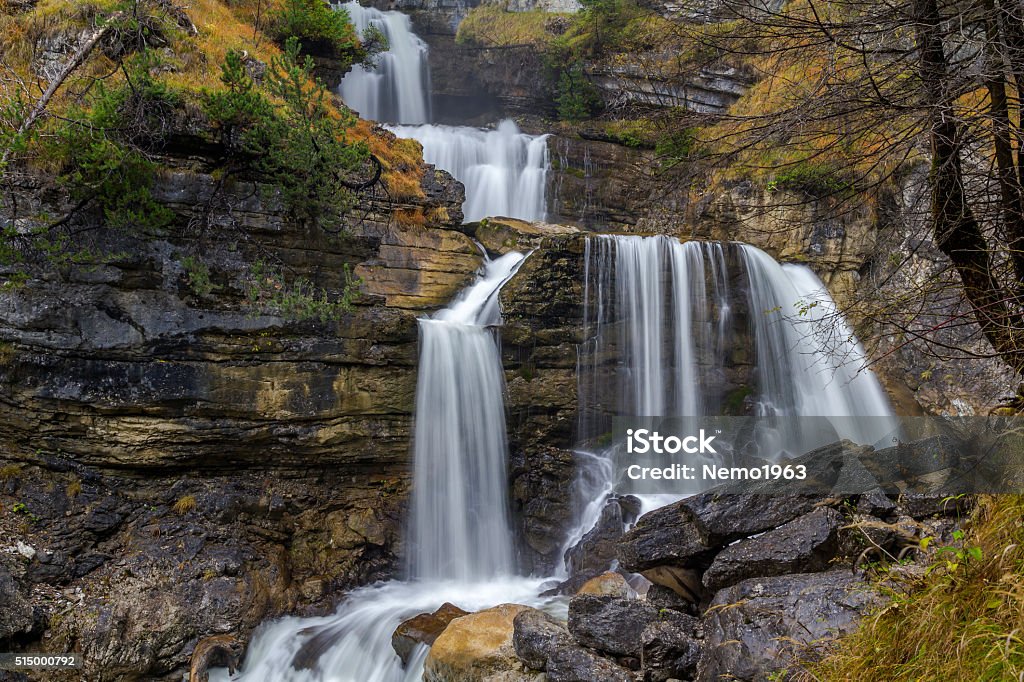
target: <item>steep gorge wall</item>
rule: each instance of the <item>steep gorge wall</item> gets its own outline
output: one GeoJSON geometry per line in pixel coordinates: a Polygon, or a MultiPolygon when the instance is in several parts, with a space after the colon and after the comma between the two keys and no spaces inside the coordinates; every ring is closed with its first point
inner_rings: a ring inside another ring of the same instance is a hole
{"type": "MultiPolygon", "coordinates": [[[[178,679],[199,639],[212,635],[244,636],[263,619],[285,613],[329,610],[344,588],[395,575],[411,473],[410,438],[415,389],[418,315],[445,305],[474,276],[483,255],[461,228],[462,187],[446,174],[425,167],[422,199],[398,205],[372,198],[354,209],[352,234],[340,238],[289,223],[273,200],[247,182],[228,186],[220,199],[231,208],[208,230],[196,230],[217,180],[186,168],[166,173],[154,195],[177,215],[175,226],[165,236],[111,236],[93,246],[100,252],[123,254],[96,268],[73,266],[43,271],[24,286],[0,295],[0,503],[0,586],[11,599],[11,618],[0,618],[0,642],[23,642],[57,652],[75,642],[90,663],[86,675],[144,674],[149,679],[178,679]],[[336,296],[345,284],[346,266],[361,280],[361,295],[338,322],[297,321],[260,311],[247,300],[247,282],[257,261],[275,262],[336,296]],[[209,290],[197,292],[182,261],[198,253],[209,266],[209,290]],[[434,216],[425,223],[403,224],[394,209],[434,216]]],[[[43,183],[20,186],[17,206],[59,212],[67,208],[43,183]]]]}

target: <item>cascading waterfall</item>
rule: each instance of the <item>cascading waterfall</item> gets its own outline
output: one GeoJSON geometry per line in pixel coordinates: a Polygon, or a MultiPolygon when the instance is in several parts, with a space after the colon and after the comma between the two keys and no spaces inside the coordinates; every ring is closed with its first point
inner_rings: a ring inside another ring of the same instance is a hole
{"type": "MultiPolygon", "coordinates": [[[[651,416],[699,416],[718,413],[725,398],[723,359],[734,336],[752,335],[756,376],[755,408],[760,416],[891,417],[889,403],[875,376],[866,368],[865,353],[840,315],[823,284],[806,265],[782,265],[752,245],[693,241],[682,243],[672,237],[604,236],[587,239],[585,300],[589,345],[581,351],[581,436],[586,439],[606,431],[607,424],[590,423],[598,413],[651,416]],[[622,359],[613,377],[603,376],[601,363],[611,355],[622,359]],[[733,310],[742,305],[742,316],[733,310]]],[[[872,442],[872,433],[841,433],[860,442],[872,442]]]]}
{"type": "Polygon", "coordinates": [[[377,56],[374,69],[356,64],[343,79],[340,86],[340,94],[347,105],[366,119],[403,124],[422,124],[430,121],[428,48],[425,42],[413,33],[409,16],[396,11],[384,12],[374,8],[363,7],[355,1],[340,5],[349,15],[354,26],[361,36],[371,27],[377,29],[387,40],[388,50],[377,56]]]}
{"type": "Polygon", "coordinates": [[[416,425],[414,439],[415,464],[408,573],[413,579],[477,581],[513,573],[511,534],[506,498],[507,483],[506,464],[508,458],[503,397],[504,377],[496,343],[489,326],[501,322],[494,297],[500,285],[509,277],[524,257],[514,251],[490,263],[485,277],[458,302],[433,318],[420,320],[420,370],[417,384],[416,425]]]}
{"type": "Polygon", "coordinates": [[[415,471],[408,558],[409,581],[393,581],[354,590],[334,615],[316,618],[287,618],[265,625],[255,636],[240,675],[230,678],[224,669],[211,672],[211,680],[243,680],[247,682],[410,682],[421,680],[427,647],[419,648],[405,668],[391,646],[391,635],[403,620],[451,601],[467,609],[485,608],[504,601],[543,605],[537,596],[540,580],[515,576],[507,500],[507,449],[503,398],[504,380],[493,327],[501,322],[496,293],[522,262],[522,254],[510,253],[488,263],[482,276],[449,307],[420,322],[420,367],[418,376],[414,444],[415,471]]]}
{"type": "MultiPolygon", "coordinates": [[[[747,399],[757,415],[767,417],[758,442],[773,453],[799,454],[840,437],[869,445],[891,434],[897,426],[887,398],[875,376],[866,367],[865,354],[818,277],[807,266],[780,263],[752,245],[692,241],[684,243],[667,236],[600,235],[586,240],[584,275],[585,344],[579,349],[579,435],[583,445],[593,444],[609,434],[611,415],[696,417],[742,411],[734,391],[730,396],[725,357],[737,339],[749,338],[754,349],[754,384],[747,399]],[[827,429],[811,424],[770,417],[826,417],[827,429]]],[[[606,499],[616,489],[616,445],[581,454],[588,463],[577,487],[604,491],[606,499]],[[608,481],[593,480],[600,472],[613,477],[608,481]]],[[[567,536],[567,550],[596,522],[604,504],[580,499],[583,516],[567,536]]],[[[644,512],[677,499],[678,495],[641,495],[644,512]]]]}
{"type": "Polygon", "coordinates": [[[365,118],[387,123],[397,136],[415,139],[423,145],[424,160],[448,172],[465,185],[466,199],[463,209],[466,223],[490,216],[502,216],[531,221],[543,220],[546,213],[546,183],[550,162],[546,136],[523,134],[511,120],[502,120],[494,130],[431,124],[428,51],[427,44],[413,32],[409,17],[398,12],[383,12],[350,2],[343,5],[361,35],[372,25],[388,38],[389,49],[377,57],[376,68],[355,67],[342,81],[340,92],[345,102],[365,118]]]}
{"type": "Polygon", "coordinates": [[[449,172],[466,186],[466,197],[463,210],[467,222],[477,221],[488,216],[503,216],[535,221],[545,217],[545,192],[547,171],[550,167],[547,137],[522,134],[512,120],[504,120],[493,130],[434,125],[414,126],[394,126],[390,128],[397,136],[415,139],[421,143],[425,161],[449,172]]]}

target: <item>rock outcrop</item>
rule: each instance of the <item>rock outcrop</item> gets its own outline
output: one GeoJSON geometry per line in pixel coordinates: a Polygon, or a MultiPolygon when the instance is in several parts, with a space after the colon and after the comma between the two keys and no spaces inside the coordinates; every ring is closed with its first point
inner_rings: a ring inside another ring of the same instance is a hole
{"type": "Polygon", "coordinates": [[[453,620],[435,641],[425,662],[424,682],[450,682],[454,680],[465,682],[541,682],[541,675],[526,668],[517,657],[513,643],[514,619],[529,607],[512,604],[503,604],[453,620]]]}
{"type": "MultiPolygon", "coordinates": [[[[38,270],[31,282],[0,296],[0,503],[8,513],[0,519],[1,570],[14,581],[1,636],[57,651],[75,642],[88,664],[84,675],[142,675],[150,679],[181,678],[197,642],[210,635],[246,637],[261,620],[281,614],[328,611],[340,590],[393,575],[409,483],[409,446],[416,374],[417,316],[446,304],[473,276],[483,258],[470,237],[460,231],[462,187],[443,172],[423,166],[421,198],[394,202],[368,197],[353,212],[348,236],[294,225],[268,194],[243,182],[223,184],[198,170],[171,165],[153,195],[176,215],[173,226],[160,236],[98,229],[92,250],[113,255],[96,267],[72,265],[38,270]],[[255,262],[278,263],[290,274],[338,297],[352,274],[360,280],[352,309],[336,321],[288,319],[250,295],[255,262]],[[396,219],[402,211],[424,216],[421,222],[396,219]],[[196,261],[210,280],[196,286],[196,261]]],[[[19,175],[15,207],[59,214],[67,207],[43,184],[19,175]]]]}

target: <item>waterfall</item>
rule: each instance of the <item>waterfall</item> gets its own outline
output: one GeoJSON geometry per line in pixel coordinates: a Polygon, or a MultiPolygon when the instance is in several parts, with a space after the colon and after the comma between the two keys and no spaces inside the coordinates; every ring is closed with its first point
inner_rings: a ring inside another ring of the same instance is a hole
{"type": "Polygon", "coordinates": [[[314,618],[287,618],[264,625],[254,636],[240,675],[229,677],[225,670],[210,671],[212,682],[231,680],[250,682],[410,682],[421,680],[427,649],[423,646],[405,668],[391,646],[391,634],[406,618],[435,609],[448,600],[471,611],[507,601],[542,605],[537,596],[540,580],[514,576],[512,540],[507,501],[507,454],[504,403],[504,378],[493,327],[502,323],[496,294],[522,263],[524,255],[514,252],[488,262],[478,280],[435,317],[420,319],[420,354],[416,402],[414,445],[415,468],[407,566],[410,581],[393,581],[354,590],[333,616],[314,618]]]}
{"type": "Polygon", "coordinates": [[[511,530],[508,516],[506,463],[508,458],[503,397],[504,375],[494,336],[488,326],[500,323],[495,293],[524,257],[513,252],[489,263],[484,277],[455,303],[432,319],[420,320],[420,366],[417,389],[414,459],[415,463],[408,573],[418,579],[475,581],[513,573],[511,530]]]}
{"type": "Polygon", "coordinates": [[[348,13],[355,28],[363,36],[370,26],[380,31],[387,40],[388,50],[377,56],[374,69],[357,65],[342,79],[340,93],[347,105],[366,119],[403,124],[421,124],[430,121],[428,46],[412,30],[410,17],[395,11],[383,12],[374,8],[363,7],[356,2],[348,2],[339,6],[348,13]]]}
{"type": "MultiPolygon", "coordinates": [[[[581,437],[598,436],[607,425],[599,423],[601,414],[653,416],[699,416],[719,413],[727,404],[724,359],[737,340],[749,336],[756,355],[751,358],[757,385],[749,387],[756,414],[765,416],[886,417],[892,415],[887,398],[873,373],[866,369],[865,354],[820,280],[805,265],[782,265],[752,245],[693,241],[682,243],[672,237],[604,236],[587,239],[584,302],[588,340],[580,355],[581,437]],[[620,364],[609,369],[608,357],[618,358],[620,364]]],[[[870,441],[872,433],[842,433],[855,440],[870,441]]]]}
{"type": "MultiPolygon", "coordinates": [[[[579,434],[583,464],[576,488],[591,496],[576,497],[575,506],[581,513],[563,548],[569,549],[598,520],[604,501],[617,489],[619,443],[596,447],[610,436],[612,416],[701,416],[751,413],[763,417],[754,431],[763,455],[800,454],[840,437],[870,445],[891,434],[897,426],[886,396],[874,374],[866,368],[866,355],[819,278],[806,265],[780,264],[760,249],[745,244],[691,241],[683,243],[668,236],[599,235],[587,239],[584,256],[584,291],[585,343],[580,347],[578,364],[579,434]],[[736,388],[734,375],[748,366],[753,385],[736,388]],[[791,420],[782,417],[823,417],[819,420],[791,420]]],[[[640,495],[644,512],[670,502],[680,495],[640,495]]]]}
{"type": "Polygon", "coordinates": [[[501,216],[531,221],[543,220],[546,213],[546,185],[550,161],[546,135],[529,135],[522,133],[512,120],[501,121],[495,129],[431,125],[428,50],[426,43],[413,32],[409,17],[398,12],[384,12],[350,2],[341,6],[348,12],[361,35],[372,25],[387,37],[389,49],[377,57],[377,64],[372,70],[358,65],[341,81],[340,93],[345,103],[365,118],[387,123],[396,135],[417,140],[422,144],[425,161],[447,172],[464,184],[466,197],[463,209],[466,223],[492,216],[501,216]]]}
{"type": "MultiPolygon", "coordinates": [[[[887,397],[873,373],[866,369],[865,352],[838,311],[827,289],[809,267],[793,264],[781,265],[764,252],[749,245],[738,245],[741,259],[747,274],[759,386],[756,409],[759,416],[884,417],[892,414],[887,397]]],[[[836,423],[839,434],[856,442],[872,443],[891,429],[884,420],[838,419],[836,423]]],[[[806,450],[810,444],[798,445],[794,449],[806,450]]]]}
{"type": "Polygon", "coordinates": [[[489,216],[503,216],[532,221],[542,220],[545,216],[545,192],[547,172],[550,167],[547,137],[523,134],[511,120],[504,120],[493,130],[434,125],[390,127],[397,136],[415,139],[423,145],[424,160],[447,171],[465,185],[466,198],[463,208],[466,222],[476,221],[489,216]]]}
{"type": "Polygon", "coordinates": [[[722,356],[732,316],[724,246],[710,242],[685,242],[666,237],[617,236],[588,239],[585,248],[584,314],[589,346],[582,350],[580,372],[580,434],[586,440],[607,431],[607,424],[599,418],[595,422],[595,413],[651,416],[686,415],[699,416],[710,412],[706,403],[722,382],[722,356]],[[615,377],[602,377],[600,362],[612,357],[622,359],[615,377]]]}

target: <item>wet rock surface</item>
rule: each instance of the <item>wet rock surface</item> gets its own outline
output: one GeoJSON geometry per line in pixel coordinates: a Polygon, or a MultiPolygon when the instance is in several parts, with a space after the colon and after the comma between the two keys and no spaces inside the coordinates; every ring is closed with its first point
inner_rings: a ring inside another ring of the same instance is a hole
{"type": "Polygon", "coordinates": [[[408,663],[410,656],[418,645],[430,646],[451,622],[456,618],[468,615],[467,612],[449,603],[445,603],[432,613],[423,613],[405,621],[397,628],[392,636],[392,646],[404,663],[408,663]]]}
{"type": "Polygon", "coordinates": [[[622,537],[627,526],[635,522],[640,510],[639,500],[633,496],[609,498],[593,529],[586,533],[577,544],[566,551],[565,562],[571,576],[602,571],[610,567],[616,558],[617,541],[622,537]]]}
{"type": "Polygon", "coordinates": [[[853,631],[860,617],[883,601],[866,580],[846,569],[820,573],[791,575],[749,579],[719,592],[712,602],[704,621],[705,637],[697,679],[703,682],[717,681],[723,678],[756,681],[768,680],[771,671],[785,668],[795,661],[813,654],[814,645],[824,645],[832,638],[853,631]]]}
{"type": "Polygon", "coordinates": [[[517,656],[527,667],[540,671],[546,671],[549,682],[585,682],[591,680],[607,680],[611,682],[630,682],[634,679],[627,669],[580,646],[570,635],[565,625],[547,614],[531,609],[517,615],[514,622],[514,645],[517,656]]]}
{"type": "Polygon", "coordinates": [[[649,682],[664,682],[669,679],[685,679],[691,677],[696,669],[702,646],[701,641],[698,637],[697,620],[692,618],[688,621],[676,619],[665,619],[647,625],[641,634],[641,666],[644,672],[644,679],[649,682]]]}
{"type": "MultiPolygon", "coordinates": [[[[7,637],[32,651],[79,651],[88,663],[84,679],[96,679],[97,670],[114,679],[146,673],[147,679],[177,678],[190,667],[197,642],[211,636],[243,638],[264,619],[291,613],[317,614],[332,611],[335,596],[346,588],[389,576],[395,568],[405,483],[324,473],[307,475],[245,471],[223,476],[150,476],[143,478],[100,472],[65,459],[41,458],[33,463],[6,464],[0,495],[0,589],[9,591],[12,576],[18,588],[2,610],[7,637]]],[[[51,673],[54,680],[82,679],[77,673],[51,673]]]]}
{"type": "Polygon", "coordinates": [[[541,674],[528,669],[517,657],[513,642],[514,628],[514,618],[530,607],[512,604],[504,604],[453,620],[435,641],[426,659],[424,675],[424,682],[448,682],[452,680],[464,680],[468,682],[540,682],[541,674]]]}
{"type": "Polygon", "coordinates": [[[578,595],[570,601],[568,627],[571,634],[582,645],[613,655],[639,658],[642,650],[642,634],[648,625],[660,622],[671,623],[684,631],[695,632],[697,622],[695,618],[675,611],[661,611],[643,600],[617,597],[585,595],[578,595]]]}
{"type": "Polygon", "coordinates": [[[717,590],[750,577],[780,575],[797,571],[808,572],[825,569],[837,553],[839,528],[842,522],[842,516],[832,508],[822,507],[772,530],[753,538],[742,540],[727,547],[717,555],[703,577],[704,585],[711,590],[717,590]]]}

